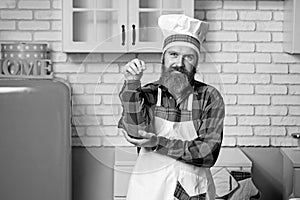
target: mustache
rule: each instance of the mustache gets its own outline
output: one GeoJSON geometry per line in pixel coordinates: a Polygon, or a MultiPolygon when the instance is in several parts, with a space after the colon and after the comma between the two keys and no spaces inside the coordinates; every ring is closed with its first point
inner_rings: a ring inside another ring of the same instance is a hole
{"type": "Polygon", "coordinates": [[[190,75],[190,71],[189,73],[185,68],[185,66],[183,66],[171,65],[171,66],[168,71],[170,72],[175,71],[181,72],[182,73],[186,75],[190,75]]]}

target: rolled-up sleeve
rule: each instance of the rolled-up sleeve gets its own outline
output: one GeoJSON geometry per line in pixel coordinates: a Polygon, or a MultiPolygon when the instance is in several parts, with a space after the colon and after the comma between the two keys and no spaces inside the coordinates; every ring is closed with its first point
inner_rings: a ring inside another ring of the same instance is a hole
{"type": "Polygon", "coordinates": [[[152,104],[151,102],[155,100],[151,92],[151,87],[141,89],[141,81],[125,81],[122,89],[119,95],[122,105],[123,110],[121,119],[119,121],[118,127],[126,130],[131,135],[137,135],[139,130],[147,130],[151,121],[154,117],[152,112],[150,112],[150,108],[152,104]]]}

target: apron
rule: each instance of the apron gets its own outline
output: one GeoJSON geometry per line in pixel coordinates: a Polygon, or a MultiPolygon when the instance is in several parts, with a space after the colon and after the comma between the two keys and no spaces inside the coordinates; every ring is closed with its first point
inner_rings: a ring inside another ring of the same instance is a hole
{"type": "MultiPolygon", "coordinates": [[[[215,189],[211,173],[209,168],[203,168],[184,163],[168,156],[162,155],[142,147],[135,165],[129,182],[129,186],[126,200],[175,200],[174,194],[176,187],[178,181],[190,197],[206,193],[206,200],[215,200],[215,189]]],[[[155,115],[154,122],[155,131],[158,136],[162,136],[170,139],[191,140],[195,139],[197,135],[193,122],[194,121],[174,122],[163,119],[155,115]]],[[[161,89],[158,87],[158,96],[155,111],[160,108],[164,109],[166,108],[161,107],[161,89]]],[[[193,92],[189,97],[186,103],[186,106],[191,114],[193,98],[193,92]]]]}

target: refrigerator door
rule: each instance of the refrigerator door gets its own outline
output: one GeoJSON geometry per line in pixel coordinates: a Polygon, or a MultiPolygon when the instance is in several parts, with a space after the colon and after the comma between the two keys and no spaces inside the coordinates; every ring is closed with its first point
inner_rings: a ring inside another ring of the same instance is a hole
{"type": "Polygon", "coordinates": [[[71,200],[71,194],[71,129],[70,125],[71,121],[70,91],[69,86],[60,81],[54,80],[18,80],[0,79],[0,199],[7,200],[71,200]]]}

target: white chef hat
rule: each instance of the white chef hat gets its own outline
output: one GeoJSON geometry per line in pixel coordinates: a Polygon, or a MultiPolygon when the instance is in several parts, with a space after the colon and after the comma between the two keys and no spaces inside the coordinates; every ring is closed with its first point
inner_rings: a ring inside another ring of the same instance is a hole
{"type": "Polygon", "coordinates": [[[194,49],[197,53],[199,59],[200,53],[200,45],[203,41],[208,30],[208,23],[194,18],[192,18],[182,14],[171,14],[167,15],[161,15],[158,20],[158,24],[163,34],[164,39],[163,50],[164,53],[169,47],[174,46],[188,46],[194,49]]]}

